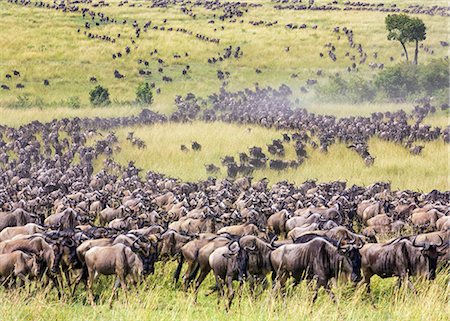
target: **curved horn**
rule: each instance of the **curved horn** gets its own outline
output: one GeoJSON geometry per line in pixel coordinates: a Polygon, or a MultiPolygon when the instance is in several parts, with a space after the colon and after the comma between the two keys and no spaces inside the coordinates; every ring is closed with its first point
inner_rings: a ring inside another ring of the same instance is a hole
{"type": "Polygon", "coordinates": [[[444,242],[443,238],[439,235],[438,236],[441,242],[439,245],[435,245],[438,247],[441,247],[444,243],[444,242]]]}
{"type": "Polygon", "coordinates": [[[256,245],[255,244],[252,248],[248,247],[245,248],[246,251],[250,251],[251,252],[255,250],[256,249],[256,245]]]}
{"type": "Polygon", "coordinates": [[[416,240],[417,236],[415,236],[413,240],[413,244],[411,244],[415,247],[422,247],[425,245],[420,244],[416,244],[416,240]]]}

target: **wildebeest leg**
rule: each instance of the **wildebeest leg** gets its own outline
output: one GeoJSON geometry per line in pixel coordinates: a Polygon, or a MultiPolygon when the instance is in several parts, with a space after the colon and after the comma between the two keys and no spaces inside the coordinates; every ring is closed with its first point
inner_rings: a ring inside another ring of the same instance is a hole
{"type": "Polygon", "coordinates": [[[276,282],[274,289],[275,294],[278,295],[278,294],[283,292],[285,284],[289,275],[288,274],[286,271],[278,271],[280,272],[277,277],[276,282]]]}
{"type": "Polygon", "coordinates": [[[415,293],[416,293],[416,290],[413,284],[409,278],[409,276],[405,276],[404,278],[404,282],[406,282],[406,285],[407,283],[409,289],[415,293]]]}
{"type": "MultiPolygon", "coordinates": [[[[217,303],[219,306],[221,298],[224,296],[223,289],[222,281],[219,275],[215,275],[216,286],[215,287],[217,290],[217,303]]],[[[212,291],[208,293],[207,296],[213,293],[213,291],[212,291]]]]}
{"type": "Polygon", "coordinates": [[[194,302],[197,302],[197,299],[199,288],[202,283],[208,274],[210,270],[211,269],[207,269],[205,270],[201,270],[199,277],[197,278],[194,293],[194,302]]]}
{"type": "MultiPolygon", "coordinates": [[[[186,283],[185,288],[187,289],[192,281],[194,280],[200,269],[200,264],[199,266],[198,262],[196,262],[191,266],[191,270],[187,277],[186,281],[184,282],[186,283]]],[[[189,271],[185,272],[188,273],[188,272],[189,271]]]]}
{"type": "Polygon", "coordinates": [[[117,290],[119,287],[121,282],[120,281],[118,276],[113,284],[113,287],[111,295],[109,300],[108,303],[109,308],[112,308],[112,304],[114,297],[116,294],[117,290]]]}
{"type": "Polygon", "coordinates": [[[92,306],[95,306],[94,298],[93,293],[92,286],[93,288],[93,283],[95,278],[94,271],[89,271],[88,280],[87,279],[87,284],[88,300],[92,306]]]}
{"type": "Polygon", "coordinates": [[[233,280],[232,275],[227,275],[226,280],[228,291],[228,300],[227,311],[229,310],[232,304],[232,302],[234,298],[234,291],[232,283],[233,280]]]}
{"type": "Polygon", "coordinates": [[[198,270],[198,266],[197,262],[189,262],[188,265],[188,267],[183,277],[183,289],[185,292],[188,288],[190,283],[195,276],[198,270]],[[194,275],[193,276],[193,277],[190,276],[194,275]],[[194,273],[195,271],[195,275],[194,273]]]}
{"type": "Polygon", "coordinates": [[[54,286],[55,286],[58,293],[58,299],[61,299],[61,290],[59,282],[57,277],[53,276],[50,272],[47,272],[47,276],[52,282],[54,286]]]}
{"type": "Polygon", "coordinates": [[[71,287],[71,284],[70,271],[67,269],[65,269],[64,272],[67,284],[70,290],[71,287]]]}
{"type": "Polygon", "coordinates": [[[124,275],[119,275],[118,277],[120,281],[120,284],[122,288],[125,295],[125,298],[128,302],[128,289],[127,285],[125,281],[126,281],[126,276],[124,275]]]}
{"type": "Polygon", "coordinates": [[[177,284],[180,276],[184,260],[184,256],[182,255],[181,254],[178,263],[176,271],[175,269],[174,278],[174,283],[177,284]]]}
{"type": "Polygon", "coordinates": [[[331,299],[332,297],[333,302],[335,302],[334,295],[333,293],[332,293],[327,280],[321,279],[319,278],[317,281],[312,302],[313,303],[315,302],[318,296],[319,289],[322,287],[324,287],[327,292],[328,294],[329,292],[331,299]]]}
{"type": "Polygon", "coordinates": [[[17,285],[20,287],[24,284],[26,284],[28,280],[25,275],[21,274],[23,273],[18,273],[16,277],[20,279],[21,282],[17,285]]]}
{"type": "Polygon", "coordinates": [[[85,266],[82,267],[80,274],[74,284],[74,286],[72,292],[72,296],[74,296],[76,289],[79,283],[83,280],[86,288],[87,270],[85,266]]]}
{"type": "Polygon", "coordinates": [[[237,288],[238,296],[238,303],[240,309],[242,298],[243,292],[243,288],[244,282],[241,280],[239,283],[238,290],[237,288]]]}
{"type": "Polygon", "coordinates": [[[336,302],[335,296],[330,287],[330,286],[329,282],[325,280],[325,286],[324,284],[325,291],[329,294],[331,299],[332,299],[333,303],[337,303],[336,302]]]}
{"type": "Polygon", "coordinates": [[[367,293],[371,294],[370,282],[372,275],[373,274],[366,272],[368,271],[363,271],[363,277],[362,284],[363,282],[366,286],[366,289],[367,293]]]}

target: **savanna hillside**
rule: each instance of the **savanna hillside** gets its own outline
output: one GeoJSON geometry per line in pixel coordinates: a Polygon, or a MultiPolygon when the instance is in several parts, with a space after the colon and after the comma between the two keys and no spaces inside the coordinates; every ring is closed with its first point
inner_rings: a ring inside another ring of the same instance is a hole
{"type": "MultiPolygon", "coordinates": [[[[99,84],[109,89],[114,104],[129,104],[134,100],[136,84],[145,81],[154,84],[155,97],[154,110],[166,112],[172,111],[174,97],[190,92],[203,97],[218,91],[225,80],[229,91],[254,86],[255,82],[262,86],[278,86],[284,83],[293,88],[294,97],[300,97],[300,106],[307,106],[313,96],[301,91],[300,86],[311,92],[313,86],[306,86],[307,79],[317,80],[321,85],[338,72],[343,76],[355,75],[369,79],[383,67],[393,66],[405,60],[400,42],[387,40],[384,19],[388,13],[418,11],[427,28],[427,38],[421,44],[419,60],[422,64],[447,56],[447,42],[448,11],[433,6],[446,6],[446,1],[430,1],[412,4],[408,1],[369,2],[363,5],[344,1],[315,1],[315,7],[329,10],[292,10],[308,4],[304,2],[255,1],[233,5],[229,2],[207,2],[125,1],[112,0],[105,2],[70,2],[65,9],[49,1],[11,2],[1,1],[0,33],[2,44],[0,60],[1,84],[7,85],[11,90],[0,90],[0,107],[17,106],[19,96],[28,98],[21,105],[52,106],[70,106],[73,97],[77,97],[83,107],[89,104],[88,93],[96,84],[89,80],[94,76],[99,84]],[[20,72],[20,79],[12,74],[13,69],[20,72]],[[224,72],[224,79],[218,79],[218,71],[224,72]],[[115,78],[115,70],[124,78],[115,78]],[[9,73],[13,79],[4,78],[9,73]],[[15,88],[20,83],[24,88],[15,88]]],[[[407,43],[412,58],[414,43],[407,43]]]]}

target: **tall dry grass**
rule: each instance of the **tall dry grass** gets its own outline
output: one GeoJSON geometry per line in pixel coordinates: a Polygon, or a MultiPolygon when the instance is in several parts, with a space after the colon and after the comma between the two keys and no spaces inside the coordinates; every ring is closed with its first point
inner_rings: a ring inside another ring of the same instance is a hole
{"type": "MultiPolygon", "coordinates": [[[[203,165],[213,163],[219,166],[221,158],[229,154],[239,160],[239,152],[248,152],[248,147],[257,146],[265,147],[274,139],[281,138],[282,132],[253,126],[241,126],[222,123],[205,123],[197,122],[190,124],[167,124],[148,127],[122,128],[117,131],[122,151],[115,156],[116,160],[123,164],[131,160],[135,161],[138,167],[162,172],[185,181],[196,181],[209,177],[203,165]],[[125,139],[128,131],[133,131],[136,137],[143,139],[147,145],[147,149],[138,149],[125,139]],[[182,152],[179,146],[183,144],[190,147],[192,141],[197,141],[203,146],[201,151],[182,152]]],[[[315,178],[319,181],[347,180],[348,184],[368,185],[376,181],[392,181],[392,188],[421,190],[425,192],[435,189],[450,190],[450,165],[449,161],[450,147],[442,141],[426,143],[422,155],[416,156],[412,155],[402,145],[386,142],[375,138],[369,141],[369,150],[376,159],[373,167],[366,167],[362,159],[343,144],[339,143],[331,146],[327,155],[307,147],[309,158],[298,168],[279,172],[268,168],[254,172],[253,177],[258,180],[267,177],[273,183],[285,179],[298,184],[308,179],[315,178]]],[[[286,160],[296,159],[293,144],[286,144],[286,160]]],[[[222,167],[220,172],[216,176],[221,178],[226,176],[226,168],[222,167]]]]}

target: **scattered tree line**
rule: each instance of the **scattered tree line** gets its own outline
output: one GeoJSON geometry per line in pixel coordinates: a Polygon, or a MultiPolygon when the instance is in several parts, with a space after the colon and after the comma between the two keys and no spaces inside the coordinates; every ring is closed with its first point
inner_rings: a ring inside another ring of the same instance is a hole
{"type": "Polygon", "coordinates": [[[387,99],[394,102],[409,101],[426,96],[434,97],[437,103],[448,103],[449,99],[449,85],[450,79],[448,59],[436,59],[427,64],[413,65],[415,64],[404,63],[389,67],[381,71],[370,80],[360,76],[353,76],[345,77],[338,75],[331,76],[328,82],[322,85],[317,87],[316,91],[320,99],[328,101],[343,101],[355,103],[362,102],[384,101],[387,99]]]}

